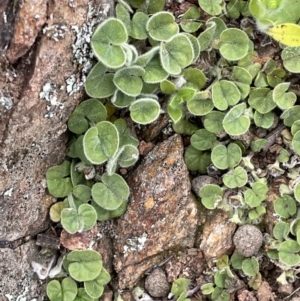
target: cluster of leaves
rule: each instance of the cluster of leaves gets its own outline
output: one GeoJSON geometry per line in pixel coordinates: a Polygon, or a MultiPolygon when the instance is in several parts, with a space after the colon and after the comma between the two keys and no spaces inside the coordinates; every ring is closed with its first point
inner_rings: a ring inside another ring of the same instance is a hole
{"type": "Polygon", "coordinates": [[[212,282],[207,283],[201,286],[201,290],[204,295],[211,295],[211,300],[226,301],[230,301],[230,292],[234,291],[234,284],[237,278],[237,276],[231,271],[230,266],[234,269],[243,273],[248,279],[248,285],[253,289],[257,290],[262,282],[261,274],[259,272],[259,263],[255,257],[247,258],[240,254],[235,253],[231,256],[230,261],[227,255],[223,255],[217,260],[216,264],[216,268],[213,274],[213,278],[212,282]]]}
{"type": "Polygon", "coordinates": [[[50,281],[47,286],[47,295],[51,301],[59,301],[64,300],[73,301],[96,301],[103,293],[104,287],[111,279],[110,275],[103,266],[101,255],[97,252],[92,250],[81,250],[79,251],[72,251],[63,259],[63,267],[65,271],[69,276],[64,278],[61,282],[57,280],[50,281]],[[83,283],[81,287],[78,288],[77,283],[83,283]]]}

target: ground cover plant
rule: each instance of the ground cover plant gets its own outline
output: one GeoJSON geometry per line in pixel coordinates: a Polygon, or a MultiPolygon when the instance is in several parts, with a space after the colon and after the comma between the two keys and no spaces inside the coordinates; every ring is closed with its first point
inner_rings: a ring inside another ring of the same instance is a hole
{"type": "MultiPolygon", "coordinates": [[[[204,174],[218,176],[220,184],[207,184],[199,190],[197,196],[202,205],[209,210],[222,209],[228,213],[230,222],[240,225],[253,224],[261,227],[266,208],[270,178],[283,175],[289,180],[280,186],[280,197],[275,200],[274,207],[278,222],[274,227],[272,235],[266,237],[266,255],[283,269],[278,281],[282,283],[297,277],[297,267],[300,262],[300,225],[298,216],[300,199],[299,170],[300,138],[300,107],[297,103],[300,66],[300,42],[299,37],[300,1],[273,0],[229,1],[198,1],[198,5],[192,3],[179,17],[164,9],[164,1],[121,0],[116,6],[116,14],[99,25],[92,36],[91,45],[97,62],[88,75],[85,85],[88,98],[79,105],[69,118],[68,127],[71,133],[68,156],[62,164],[48,169],[46,176],[49,192],[59,200],[51,207],[50,216],[53,222],[60,222],[64,230],[71,234],[91,229],[96,222],[118,217],[125,212],[130,192],[127,184],[123,177],[117,173],[119,169],[132,167],[139,160],[138,141],[127,126],[126,121],[118,116],[120,110],[139,126],[148,125],[168,113],[174,132],[190,137],[190,145],[186,148],[184,156],[186,164],[192,175],[204,174]],[[252,159],[267,152],[271,145],[268,139],[278,132],[283,136],[282,142],[278,145],[274,162],[268,164],[264,173],[252,159]],[[271,37],[279,42],[278,57],[268,56],[260,59],[255,43],[275,43],[271,37]],[[244,27],[239,23],[241,19],[246,20],[244,27]],[[98,165],[103,165],[103,171],[99,172],[98,165]]],[[[48,283],[47,294],[50,300],[93,300],[100,297],[110,277],[101,264],[101,256],[95,250],[71,251],[63,261],[66,276],[61,282],[54,280],[48,283]],[[95,270],[87,279],[85,270],[91,264],[95,270]],[[82,283],[77,289],[76,281],[82,283]]],[[[229,259],[227,255],[219,260],[212,272],[212,281],[201,286],[202,294],[208,296],[213,300],[230,300],[230,283],[237,278],[237,273],[244,273],[250,288],[257,290],[262,280],[258,258],[235,253],[229,259]]],[[[173,285],[171,292],[177,300],[186,300],[188,282],[182,279],[173,285]]]]}

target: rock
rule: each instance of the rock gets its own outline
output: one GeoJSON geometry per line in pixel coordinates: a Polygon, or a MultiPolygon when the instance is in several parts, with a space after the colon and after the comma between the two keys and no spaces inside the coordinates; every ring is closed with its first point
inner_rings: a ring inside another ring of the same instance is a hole
{"type": "Polygon", "coordinates": [[[141,277],[146,270],[164,259],[163,253],[169,250],[180,249],[186,247],[192,247],[194,244],[196,229],[198,221],[197,208],[190,191],[191,187],[189,178],[189,174],[183,159],[183,145],[179,135],[174,135],[167,140],[159,144],[146,156],[138,167],[128,179],[128,183],[131,189],[131,196],[126,213],[117,221],[116,238],[114,242],[115,254],[114,264],[119,280],[119,289],[132,288],[141,277]]]}
{"type": "Polygon", "coordinates": [[[262,245],[263,239],[262,233],[261,232],[256,226],[250,225],[242,225],[244,226],[240,226],[234,235],[233,240],[237,252],[245,256],[246,257],[250,257],[258,253],[259,250],[262,245]]]}
{"type": "Polygon", "coordinates": [[[272,290],[268,282],[265,281],[264,280],[258,289],[257,292],[257,297],[258,301],[274,301],[278,299],[274,297],[276,297],[275,294],[273,294],[272,290]]]}
{"type": "Polygon", "coordinates": [[[294,288],[293,284],[289,283],[288,283],[284,285],[283,284],[279,284],[278,291],[280,293],[285,295],[289,295],[292,294],[293,290],[294,292],[294,288]]]}
{"type": "Polygon", "coordinates": [[[145,288],[152,297],[156,297],[157,298],[162,297],[166,297],[168,294],[170,290],[170,285],[164,272],[161,268],[156,268],[146,277],[145,284],[145,288]]]}
{"type": "Polygon", "coordinates": [[[34,261],[45,264],[50,260],[44,256],[39,256],[39,249],[32,240],[13,250],[8,248],[0,249],[0,296],[6,296],[8,298],[3,300],[33,300],[35,297],[37,301],[39,297],[45,295],[45,283],[42,283],[34,272],[30,262],[34,261]]]}
{"type": "Polygon", "coordinates": [[[233,248],[232,236],[237,226],[233,223],[228,222],[228,216],[226,212],[221,210],[215,210],[210,212],[209,211],[205,211],[207,215],[203,230],[200,244],[200,248],[204,254],[205,258],[207,259],[220,257],[223,254],[228,254],[233,248]]]}

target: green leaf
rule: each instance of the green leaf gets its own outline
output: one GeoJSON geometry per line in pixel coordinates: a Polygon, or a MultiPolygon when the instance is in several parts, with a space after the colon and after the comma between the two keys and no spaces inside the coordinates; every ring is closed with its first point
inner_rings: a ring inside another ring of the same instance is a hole
{"type": "Polygon", "coordinates": [[[245,258],[245,256],[242,256],[244,255],[238,253],[234,253],[231,257],[230,259],[232,267],[236,269],[242,269],[242,264],[245,258]]]}
{"type": "Polygon", "coordinates": [[[159,12],[150,17],[150,18],[146,26],[147,31],[151,38],[157,41],[167,41],[169,40],[179,32],[179,28],[175,21],[175,19],[174,15],[168,12],[159,12]]]}
{"type": "Polygon", "coordinates": [[[223,8],[222,1],[223,0],[213,0],[209,1],[205,0],[198,0],[199,5],[204,11],[210,15],[217,15],[221,14],[223,8]]]}
{"type": "Polygon", "coordinates": [[[203,284],[201,287],[201,291],[203,295],[210,295],[214,290],[214,284],[212,283],[205,283],[207,284],[203,284]]]}
{"type": "Polygon", "coordinates": [[[104,66],[101,62],[98,62],[92,69],[89,73],[86,80],[85,84],[85,88],[86,92],[90,97],[99,98],[105,98],[111,96],[115,92],[116,88],[113,82],[113,76],[115,76],[111,73],[107,73],[105,72],[109,69],[108,68],[104,66]]]}
{"type": "Polygon", "coordinates": [[[205,75],[200,69],[196,68],[187,68],[183,70],[183,76],[187,82],[188,86],[189,84],[193,85],[196,88],[201,89],[205,86],[207,79],[205,75]]]}
{"type": "Polygon", "coordinates": [[[113,210],[107,210],[103,208],[98,205],[93,200],[91,204],[93,206],[97,213],[97,220],[99,221],[103,221],[118,217],[124,214],[127,208],[127,201],[123,202],[117,209],[113,210]]]}
{"type": "Polygon", "coordinates": [[[75,297],[74,301],[95,301],[95,299],[90,297],[86,292],[84,288],[79,288],[78,291],[76,298],[75,297]]]}
{"type": "Polygon", "coordinates": [[[105,285],[110,282],[111,278],[108,272],[103,268],[102,269],[99,275],[93,280],[84,282],[84,287],[88,295],[93,298],[99,298],[103,293],[104,289],[104,285],[105,285]]]}
{"type": "Polygon", "coordinates": [[[213,40],[216,29],[216,23],[214,22],[210,22],[212,23],[206,23],[206,28],[203,32],[202,31],[198,37],[198,41],[200,45],[201,51],[205,51],[206,50],[210,47],[213,40]]]}
{"type": "Polygon", "coordinates": [[[219,49],[221,54],[226,60],[233,61],[238,60],[244,57],[247,53],[249,49],[249,39],[247,35],[247,34],[240,30],[235,28],[225,29],[221,34],[220,37],[221,44],[219,49]]]}
{"type": "Polygon", "coordinates": [[[122,147],[120,155],[118,158],[118,162],[121,167],[126,168],[136,163],[139,157],[139,153],[138,148],[132,145],[126,145],[122,147]]]}
{"type": "Polygon", "coordinates": [[[61,216],[61,211],[62,211],[64,207],[64,203],[62,202],[59,202],[55,203],[55,204],[51,206],[49,216],[50,214],[50,218],[52,221],[57,223],[60,222],[61,216]]]}
{"type": "Polygon", "coordinates": [[[183,110],[179,107],[174,107],[169,104],[167,107],[167,111],[169,116],[175,124],[181,120],[183,116],[183,110]]]}
{"type": "Polygon", "coordinates": [[[132,102],[129,108],[130,112],[130,115],[133,121],[140,124],[146,124],[150,123],[154,121],[159,117],[160,111],[160,107],[159,103],[155,99],[149,98],[141,98],[132,102]]]}
{"type": "Polygon", "coordinates": [[[298,182],[295,187],[294,190],[294,194],[295,198],[299,203],[300,201],[300,182],[298,182]]]}
{"type": "Polygon", "coordinates": [[[279,84],[274,88],[273,93],[273,99],[274,101],[280,109],[284,110],[292,107],[295,103],[297,99],[296,94],[293,92],[286,92],[290,86],[290,82],[287,82],[279,84]]]}
{"type": "Polygon", "coordinates": [[[120,141],[119,145],[120,149],[122,146],[128,145],[132,145],[136,147],[139,145],[139,141],[138,140],[133,134],[129,128],[128,128],[125,120],[121,118],[118,118],[114,123],[119,133],[120,141]]]}
{"type": "Polygon", "coordinates": [[[245,200],[245,201],[251,208],[259,206],[261,203],[261,202],[265,200],[267,196],[268,188],[266,184],[258,182],[254,182],[252,186],[252,189],[248,189],[244,192],[245,200]]]}
{"type": "Polygon", "coordinates": [[[255,110],[254,117],[254,121],[257,126],[260,127],[267,129],[268,129],[272,126],[274,122],[275,116],[273,112],[269,112],[265,114],[262,114],[256,111],[255,110]]]}
{"type": "Polygon", "coordinates": [[[240,147],[235,143],[230,143],[227,147],[221,144],[214,147],[211,154],[211,158],[213,163],[218,169],[222,169],[233,168],[238,165],[241,160],[242,156],[242,152],[240,147]]]}
{"type": "Polygon", "coordinates": [[[203,116],[209,113],[213,108],[214,107],[213,102],[210,97],[210,92],[208,91],[199,91],[201,92],[197,92],[194,98],[187,102],[187,107],[190,113],[196,116],[203,116]]]}
{"type": "Polygon", "coordinates": [[[68,233],[73,234],[77,232],[81,232],[86,231],[92,228],[95,224],[97,219],[97,215],[95,210],[91,205],[87,204],[83,204],[78,207],[78,212],[73,208],[64,208],[61,213],[61,223],[63,227],[68,233]]]}
{"type": "Polygon", "coordinates": [[[216,141],[217,140],[216,135],[204,129],[198,129],[191,137],[191,145],[198,150],[204,150],[211,149],[216,141]]]}
{"type": "Polygon", "coordinates": [[[92,197],[95,202],[101,207],[107,210],[115,210],[121,206],[123,202],[127,201],[130,193],[129,188],[125,180],[118,174],[114,174],[110,176],[105,172],[101,177],[102,183],[95,183],[92,188],[92,197]]]}
{"type": "Polygon", "coordinates": [[[242,265],[242,269],[244,273],[248,276],[252,276],[256,275],[259,271],[259,264],[257,259],[253,256],[251,258],[247,258],[243,261],[242,265]]]}
{"type": "Polygon", "coordinates": [[[118,108],[125,108],[129,106],[135,99],[135,97],[129,96],[125,94],[119,90],[116,90],[116,91],[112,98],[110,99],[113,105],[118,108]]]}
{"type": "Polygon", "coordinates": [[[222,123],[225,116],[225,113],[217,111],[211,111],[213,112],[209,112],[206,116],[205,114],[203,125],[204,124],[205,129],[206,129],[211,132],[216,134],[221,132],[224,131],[223,124],[224,123],[222,123]]]}
{"type": "Polygon", "coordinates": [[[92,37],[91,41],[91,45],[94,52],[98,60],[106,66],[110,68],[117,68],[121,67],[125,64],[126,60],[125,52],[121,46],[123,44],[127,41],[128,37],[126,28],[124,24],[119,20],[115,18],[109,18],[98,26],[95,32],[92,37]]]}
{"type": "Polygon", "coordinates": [[[292,135],[295,135],[300,129],[300,120],[295,121],[292,125],[291,130],[292,135]]]}
{"type": "Polygon", "coordinates": [[[113,124],[107,121],[103,121],[98,123],[95,127],[90,128],[85,134],[83,140],[84,153],[88,160],[94,164],[101,164],[105,162],[109,157],[113,157],[117,151],[119,144],[119,137],[117,129],[113,124]]]}
{"type": "Polygon", "coordinates": [[[105,107],[102,103],[95,99],[88,99],[81,103],[75,110],[71,115],[68,120],[68,127],[70,131],[77,134],[81,134],[85,132],[88,128],[91,123],[97,123],[106,119],[107,115],[107,112],[105,107]]]}
{"type": "Polygon", "coordinates": [[[288,240],[281,243],[278,250],[279,252],[279,260],[283,263],[290,266],[294,266],[298,264],[300,261],[300,255],[298,254],[300,250],[300,246],[296,241],[290,240],[288,240]]]}
{"type": "Polygon", "coordinates": [[[170,75],[179,75],[182,69],[186,67],[193,62],[194,54],[193,47],[188,37],[183,34],[176,34],[172,39],[165,43],[162,43],[160,49],[160,55],[162,66],[170,75]]]}
{"type": "Polygon", "coordinates": [[[245,133],[249,128],[250,124],[250,119],[246,116],[244,116],[244,112],[246,108],[246,104],[245,103],[241,103],[241,104],[234,106],[225,116],[223,120],[223,126],[226,132],[230,135],[241,135],[245,133]]]}
{"type": "Polygon", "coordinates": [[[227,110],[228,106],[232,106],[238,103],[239,101],[241,96],[240,92],[234,83],[231,82],[226,80],[221,80],[212,85],[212,98],[214,105],[217,109],[222,111],[227,110]]]}
{"type": "Polygon", "coordinates": [[[225,290],[221,288],[217,287],[216,287],[211,296],[211,300],[216,301],[229,301],[230,299],[230,294],[225,290]]]}
{"type": "Polygon", "coordinates": [[[64,278],[61,283],[57,280],[53,280],[48,283],[47,286],[46,290],[48,298],[52,301],[64,301],[68,300],[69,301],[73,301],[75,298],[77,294],[77,285],[75,281],[73,279],[69,278],[64,278]]]}
{"type": "Polygon", "coordinates": [[[68,271],[69,271],[71,277],[77,281],[90,281],[95,279],[100,273],[102,269],[102,259],[101,255],[97,252],[93,250],[76,250],[68,254],[66,258],[69,263],[68,271]]]}
{"type": "Polygon", "coordinates": [[[67,196],[72,190],[73,188],[70,177],[69,178],[70,172],[70,166],[71,166],[70,162],[65,160],[61,165],[55,166],[52,167],[47,170],[46,175],[47,186],[51,195],[58,198],[67,196]]]}
{"type": "Polygon", "coordinates": [[[300,106],[298,105],[296,105],[286,110],[281,114],[280,118],[283,119],[284,119],[284,124],[287,126],[291,127],[293,124],[295,122],[299,120],[300,120],[300,106]]]}
{"type": "Polygon", "coordinates": [[[147,33],[146,26],[149,19],[149,17],[145,14],[142,12],[136,12],[133,17],[132,20],[131,27],[130,36],[138,40],[143,40],[147,38],[147,33]]]}
{"type": "Polygon", "coordinates": [[[287,239],[287,237],[289,233],[290,228],[288,223],[284,222],[277,222],[274,227],[273,230],[273,236],[278,240],[281,242],[287,239]]]}
{"type": "Polygon", "coordinates": [[[253,90],[250,93],[248,101],[249,105],[260,113],[265,114],[271,111],[276,107],[276,103],[273,100],[272,94],[272,90],[271,90],[267,88],[257,88],[253,90]]]}
{"type": "Polygon", "coordinates": [[[295,73],[299,73],[300,71],[300,47],[287,47],[282,51],[281,55],[281,59],[282,57],[284,67],[290,72],[295,73]]]}
{"type": "Polygon", "coordinates": [[[184,13],[181,19],[180,24],[181,27],[185,32],[192,33],[196,31],[200,28],[202,24],[198,21],[200,17],[200,13],[196,6],[190,6],[188,10],[184,13]]]}
{"type": "Polygon", "coordinates": [[[128,10],[128,8],[123,5],[119,3],[116,6],[116,15],[117,19],[119,19],[125,25],[127,32],[130,37],[131,34],[131,23],[130,14],[128,10]]]}
{"type": "Polygon", "coordinates": [[[145,70],[142,67],[138,66],[131,66],[129,67],[125,67],[119,70],[115,73],[113,81],[117,88],[122,91],[126,95],[134,97],[139,95],[141,92],[143,85],[142,79],[139,77],[141,77],[145,74],[145,70]]]}
{"type": "Polygon", "coordinates": [[[159,83],[165,80],[166,80],[169,75],[166,71],[162,68],[159,55],[157,53],[152,59],[146,66],[145,69],[145,73],[143,76],[143,80],[147,83],[159,83]]]}
{"type": "Polygon", "coordinates": [[[296,213],[297,208],[296,204],[294,200],[291,196],[287,195],[283,195],[282,197],[276,199],[274,205],[275,212],[280,216],[284,218],[288,218],[296,213]]]}
{"type": "Polygon", "coordinates": [[[195,63],[198,59],[200,54],[200,46],[199,42],[197,38],[191,34],[187,33],[183,33],[183,35],[187,37],[191,43],[193,51],[193,58],[191,63],[195,63]]]}
{"type": "Polygon", "coordinates": [[[293,137],[292,141],[292,145],[294,150],[296,154],[300,155],[300,131],[297,131],[293,137]]]}
{"type": "Polygon", "coordinates": [[[241,94],[241,99],[245,99],[248,95],[250,91],[250,85],[252,82],[252,77],[250,73],[244,68],[238,66],[234,66],[233,68],[232,79],[239,90],[241,94]]]}
{"type": "Polygon", "coordinates": [[[171,289],[171,293],[176,296],[179,297],[183,292],[186,293],[187,291],[187,289],[191,281],[189,279],[183,278],[179,278],[174,281],[173,281],[171,289]]]}
{"type": "Polygon", "coordinates": [[[239,166],[234,169],[229,171],[228,173],[224,175],[223,180],[224,183],[227,187],[232,189],[245,186],[247,182],[248,178],[247,173],[244,168],[243,168],[239,166]]]}
{"type": "Polygon", "coordinates": [[[160,87],[161,91],[165,94],[170,95],[176,92],[177,87],[176,86],[173,82],[169,80],[166,80],[160,83],[160,87]]]}
{"type": "Polygon", "coordinates": [[[288,46],[293,47],[299,47],[300,45],[300,37],[299,39],[300,33],[300,26],[296,24],[290,23],[282,23],[282,24],[271,27],[267,29],[266,33],[272,37],[272,38],[281,43],[288,46]]]}
{"type": "Polygon", "coordinates": [[[251,221],[256,220],[266,213],[266,208],[262,205],[260,205],[256,207],[249,211],[248,215],[251,221]]]}
{"type": "Polygon", "coordinates": [[[206,152],[203,152],[196,149],[190,145],[186,150],[184,154],[184,159],[188,169],[191,171],[198,171],[203,174],[207,173],[206,167],[207,168],[211,163],[210,153],[206,152]]]}
{"type": "Polygon", "coordinates": [[[199,192],[199,196],[201,199],[202,204],[208,209],[215,209],[217,205],[222,199],[223,192],[221,188],[217,185],[213,184],[207,184],[201,188],[199,192]]]}
{"type": "Polygon", "coordinates": [[[179,134],[192,135],[198,128],[196,125],[183,118],[178,122],[175,124],[176,123],[172,123],[173,130],[177,133],[179,134]]]}

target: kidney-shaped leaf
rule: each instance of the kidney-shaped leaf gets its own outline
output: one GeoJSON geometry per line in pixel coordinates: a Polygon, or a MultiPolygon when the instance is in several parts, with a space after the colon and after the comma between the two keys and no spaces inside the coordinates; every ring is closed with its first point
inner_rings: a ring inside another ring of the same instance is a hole
{"type": "Polygon", "coordinates": [[[300,71],[300,47],[287,47],[282,51],[281,58],[282,58],[284,67],[289,71],[293,73],[299,73],[300,71]]]}
{"type": "Polygon", "coordinates": [[[79,134],[83,133],[89,128],[90,122],[97,123],[106,119],[107,113],[105,106],[99,101],[95,99],[88,99],[80,104],[71,115],[68,120],[68,129],[74,133],[79,134]]]}
{"type": "Polygon", "coordinates": [[[280,216],[284,218],[288,218],[296,213],[297,208],[295,200],[290,196],[288,195],[284,195],[281,197],[276,199],[274,205],[275,212],[280,216]]]}
{"type": "Polygon", "coordinates": [[[248,179],[247,174],[247,173],[244,168],[243,168],[239,166],[234,169],[230,171],[226,174],[224,175],[223,180],[224,184],[229,188],[233,189],[238,187],[242,187],[246,185],[248,179]]]}
{"type": "Polygon", "coordinates": [[[195,6],[191,6],[183,15],[180,24],[181,27],[185,32],[192,33],[196,31],[200,28],[202,24],[199,22],[200,14],[200,13],[197,7],[195,6]]]}
{"type": "Polygon", "coordinates": [[[247,34],[240,30],[235,28],[230,28],[223,31],[220,36],[221,45],[219,50],[220,50],[221,55],[227,60],[232,61],[238,60],[244,57],[247,53],[249,49],[249,39],[247,35],[247,34]]]}
{"type": "Polygon", "coordinates": [[[246,108],[246,104],[245,103],[241,103],[241,104],[234,106],[225,116],[223,120],[223,126],[226,132],[230,135],[239,135],[243,134],[248,130],[250,125],[250,121],[248,117],[243,115],[246,108]]]}
{"type": "Polygon", "coordinates": [[[201,91],[196,93],[195,97],[187,102],[187,107],[190,113],[196,116],[203,116],[209,113],[213,108],[214,107],[213,102],[210,97],[211,97],[210,92],[208,91],[201,91]]]}
{"type": "Polygon", "coordinates": [[[66,258],[68,262],[68,270],[71,277],[77,281],[90,281],[95,279],[100,273],[102,269],[102,259],[101,255],[97,252],[93,250],[75,250],[68,254],[66,258]]]}
{"type": "Polygon", "coordinates": [[[129,108],[130,112],[130,115],[133,121],[140,124],[147,124],[152,122],[157,119],[160,113],[160,106],[157,100],[156,100],[152,98],[141,98],[132,102],[129,108]]]}
{"type": "Polygon", "coordinates": [[[284,83],[281,83],[276,86],[273,91],[273,100],[277,105],[280,109],[284,110],[289,108],[293,106],[295,103],[297,99],[297,97],[295,93],[293,92],[286,92],[288,89],[290,85],[289,81],[284,83]]]}
{"type": "Polygon", "coordinates": [[[206,185],[200,189],[199,194],[202,204],[208,209],[212,209],[216,208],[217,204],[222,200],[222,195],[223,193],[221,188],[217,185],[212,184],[208,184],[206,185]]]}
{"type": "Polygon", "coordinates": [[[211,1],[203,0],[198,0],[199,6],[207,13],[212,16],[221,14],[222,10],[222,0],[209,0],[211,1]]]}
{"type": "Polygon", "coordinates": [[[126,61],[126,56],[124,51],[121,45],[127,41],[128,36],[126,28],[124,24],[119,20],[115,18],[110,18],[100,24],[93,35],[91,41],[91,45],[94,52],[99,61],[100,61],[106,66],[110,68],[118,68],[124,65],[126,61]]]}
{"type": "Polygon", "coordinates": [[[199,150],[204,150],[211,149],[216,141],[216,135],[210,132],[205,129],[198,129],[191,137],[191,145],[195,148],[199,150]]]}
{"type": "Polygon", "coordinates": [[[256,182],[252,185],[252,189],[247,189],[244,194],[245,198],[245,202],[251,207],[256,207],[260,205],[262,201],[264,201],[265,200],[267,196],[268,188],[266,184],[258,182],[256,182]]]}
{"type": "Polygon", "coordinates": [[[92,196],[94,201],[101,207],[107,210],[114,210],[121,206],[123,202],[127,201],[130,193],[129,188],[125,180],[121,176],[117,174],[112,174],[110,177],[106,172],[101,176],[102,183],[95,183],[92,188],[92,196]]]}
{"type": "Polygon", "coordinates": [[[155,14],[149,19],[149,20],[146,26],[148,33],[152,39],[159,41],[167,41],[169,40],[175,35],[179,32],[179,28],[175,21],[175,19],[174,15],[168,12],[159,12],[155,14]]]}
{"type": "Polygon", "coordinates": [[[293,124],[295,122],[299,120],[300,120],[300,105],[296,105],[286,110],[281,114],[280,118],[283,119],[284,119],[284,124],[287,126],[291,127],[293,124]]]}
{"type": "Polygon", "coordinates": [[[141,78],[144,75],[145,71],[142,67],[138,66],[131,66],[129,67],[125,67],[117,71],[114,76],[114,83],[118,89],[122,91],[125,94],[129,96],[133,96],[134,97],[139,95],[143,87],[143,82],[141,78]]]}
{"type": "Polygon", "coordinates": [[[171,75],[179,75],[182,69],[188,66],[193,61],[194,55],[193,47],[188,37],[183,34],[179,34],[175,36],[169,41],[161,44],[160,51],[160,56],[162,67],[171,75]]]}
{"type": "Polygon", "coordinates": [[[65,160],[61,165],[55,166],[52,167],[47,170],[46,175],[47,186],[51,195],[55,197],[64,197],[68,195],[72,190],[73,188],[70,176],[70,168],[71,164],[70,162],[65,160]]]}
{"type": "Polygon", "coordinates": [[[279,250],[279,258],[281,262],[285,264],[290,266],[294,266],[298,264],[300,261],[300,255],[298,254],[300,250],[300,246],[296,241],[290,240],[288,240],[281,243],[278,250],[279,250]]]}
{"type": "Polygon", "coordinates": [[[251,258],[247,258],[243,261],[242,265],[242,269],[244,273],[248,276],[252,276],[256,275],[259,271],[259,264],[257,259],[253,256],[251,258]]]}
{"type": "Polygon", "coordinates": [[[68,300],[69,301],[73,301],[75,298],[77,294],[77,285],[75,281],[73,279],[69,278],[64,278],[61,283],[57,280],[53,280],[48,283],[46,290],[47,295],[50,300],[51,301],[64,301],[68,300]]]}
{"type": "Polygon", "coordinates": [[[119,146],[119,136],[118,131],[114,124],[107,121],[102,121],[95,126],[89,129],[85,134],[83,139],[83,143],[84,153],[87,158],[91,163],[96,164],[101,164],[105,162],[109,157],[113,157],[117,151],[119,146]]]}

